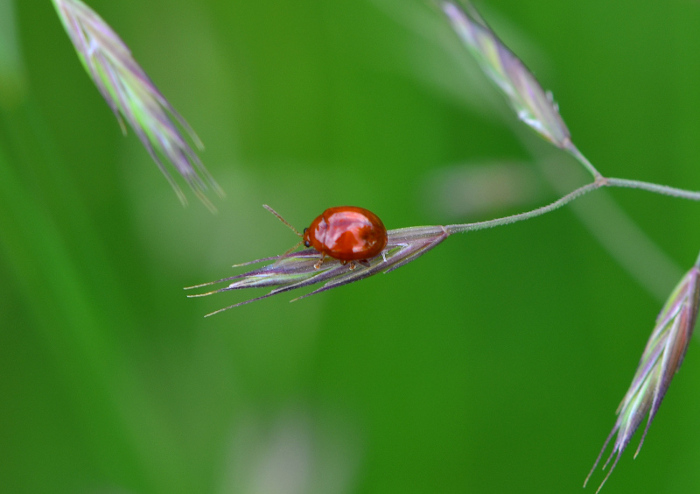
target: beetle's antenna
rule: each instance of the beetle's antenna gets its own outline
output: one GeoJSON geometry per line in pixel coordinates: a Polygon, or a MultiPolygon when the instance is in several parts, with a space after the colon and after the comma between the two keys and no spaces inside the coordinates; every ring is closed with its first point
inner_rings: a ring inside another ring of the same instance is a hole
{"type": "Polygon", "coordinates": [[[273,214],[274,215],[283,223],[291,229],[297,236],[302,237],[302,234],[301,234],[288,222],[278,213],[271,207],[269,205],[263,204],[263,207],[273,214]]]}
{"type": "Polygon", "coordinates": [[[302,245],[303,240],[300,240],[299,242],[279,257],[281,258],[285,258],[299,247],[302,245]]]}

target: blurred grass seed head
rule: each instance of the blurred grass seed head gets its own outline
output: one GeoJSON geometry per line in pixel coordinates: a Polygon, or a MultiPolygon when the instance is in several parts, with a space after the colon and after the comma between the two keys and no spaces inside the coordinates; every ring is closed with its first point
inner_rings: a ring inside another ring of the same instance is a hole
{"type": "Polygon", "coordinates": [[[211,187],[219,196],[223,196],[223,192],[213,179],[180,130],[182,128],[199,150],[204,149],[201,141],[184,119],[165,98],[134,59],[128,47],[102,18],[79,0],[53,0],[54,5],[84,67],[118,120],[123,132],[126,133],[126,120],[170,183],[183,205],[187,202],[185,195],[159,157],[160,154],[176,169],[197,196],[212,212],[216,209],[204,193],[211,187]]]}
{"type": "Polygon", "coordinates": [[[681,366],[691,338],[696,321],[700,299],[700,256],[695,265],[686,274],[671,294],[656,320],[656,324],[647,343],[631,385],[616,412],[618,417],[614,426],[583,485],[585,486],[599,463],[612,437],[617,434],[611,454],[603,465],[604,470],[613,459],[610,469],[596,492],[600,491],[612,472],[641,422],[647,415],[647,420],[642,437],[635,453],[635,459],[640,450],[650,425],[658,410],[672,379],[681,366]]]}
{"type": "Polygon", "coordinates": [[[513,54],[488,27],[476,10],[468,2],[466,10],[454,2],[446,1],[441,3],[441,7],[451,23],[454,30],[474,57],[483,71],[507,97],[508,101],[520,120],[529,126],[549,142],[562,149],[568,149],[571,143],[569,130],[558,112],[558,106],[554,101],[551,92],[544,90],[536,79],[519,58],[513,54]]]}

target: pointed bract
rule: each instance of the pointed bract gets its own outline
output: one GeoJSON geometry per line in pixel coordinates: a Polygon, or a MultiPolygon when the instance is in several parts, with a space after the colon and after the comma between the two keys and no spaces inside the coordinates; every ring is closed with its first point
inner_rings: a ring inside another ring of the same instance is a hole
{"type": "Polygon", "coordinates": [[[650,425],[658,410],[673,377],[681,365],[691,338],[697,317],[700,292],[700,267],[697,263],[683,278],[674,290],[657,318],[655,327],[649,339],[630,387],[617,410],[618,417],[614,426],[584,483],[584,487],[599,463],[610,441],[616,435],[612,452],[603,465],[604,470],[612,460],[610,469],[596,492],[600,490],[609,477],[638,427],[646,416],[646,423],[643,434],[634,456],[639,453],[650,425]]]}
{"type": "Polygon", "coordinates": [[[267,294],[235,304],[216,311],[209,315],[295,289],[323,283],[321,287],[294,300],[302,298],[366,278],[375,274],[392,271],[414,260],[438,245],[449,235],[442,226],[427,226],[401,229],[388,231],[388,242],[381,254],[367,261],[367,266],[362,263],[353,264],[353,268],[335,259],[326,257],[319,267],[320,253],[313,249],[306,249],[296,252],[249,262],[238,266],[249,265],[267,261],[275,261],[258,269],[231,277],[186,288],[191,289],[225,283],[227,286],[205,293],[192,295],[188,297],[199,297],[239,289],[261,287],[274,287],[267,294]]]}
{"type": "Polygon", "coordinates": [[[161,160],[161,155],[175,168],[205,205],[211,209],[216,209],[204,193],[210,186],[221,196],[222,191],[210,175],[180,129],[184,131],[199,149],[203,148],[201,142],[189,125],[163,96],[143,70],[133,58],[129,49],[105,21],[96,13],[79,0],[53,0],[55,7],[84,67],[118,120],[125,133],[124,119],[130,125],[153,159],[171,184],[182,203],[186,202],[185,196],[161,160]]]}

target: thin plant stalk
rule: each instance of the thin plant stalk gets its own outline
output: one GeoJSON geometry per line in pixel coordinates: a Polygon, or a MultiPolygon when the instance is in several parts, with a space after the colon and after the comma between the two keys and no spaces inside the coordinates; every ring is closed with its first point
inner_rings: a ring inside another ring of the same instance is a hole
{"type": "Polygon", "coordinates": [[[592,191],[605,187],[633,188],[690,200],[700,201],[700,192],[687,190],[634,180],[600,177],[596,180],[573,191],[545,206],[526,212],[495,219],[474,223],[455,224],[444,226],[448,233],[462,233],[496,227],[530,219],[553,211],[592,191]]]}

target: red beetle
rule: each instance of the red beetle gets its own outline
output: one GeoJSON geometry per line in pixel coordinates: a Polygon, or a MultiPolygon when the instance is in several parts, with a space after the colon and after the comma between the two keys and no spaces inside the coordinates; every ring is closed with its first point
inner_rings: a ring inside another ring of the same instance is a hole
{"type": "Polygon", "coordinates": [[[304,230],[303,239],[305,247],[312,247],[322,254],[343,261],[356,261],[365,260],[375,257],[383,250],[387,243],[387,234],[386,229],[382,222],[374,213],[360,207],[342,206],[327,209],[311,223],[310,227],[304,230]]]}
{"type": "MultiPolygon", "coordinates": [[[[378,216],[366,209],[352,206],[333,207],[326,210],[312,222],[310,226],[304,230],[303,235],[299,234],[294,228],[269,206],[264,206],[302,237],[303,244],[307,247],[313,247],[323,256],[317,266],[319,267],[325,256],[337,259],[344,263],[351,261],[357,261],[365,264],[367,260],[379,255],[385,247],[388,240],[386,228],[378,216]]],[[[351,268],[355,266],[352,262],[351,268]]]]}

